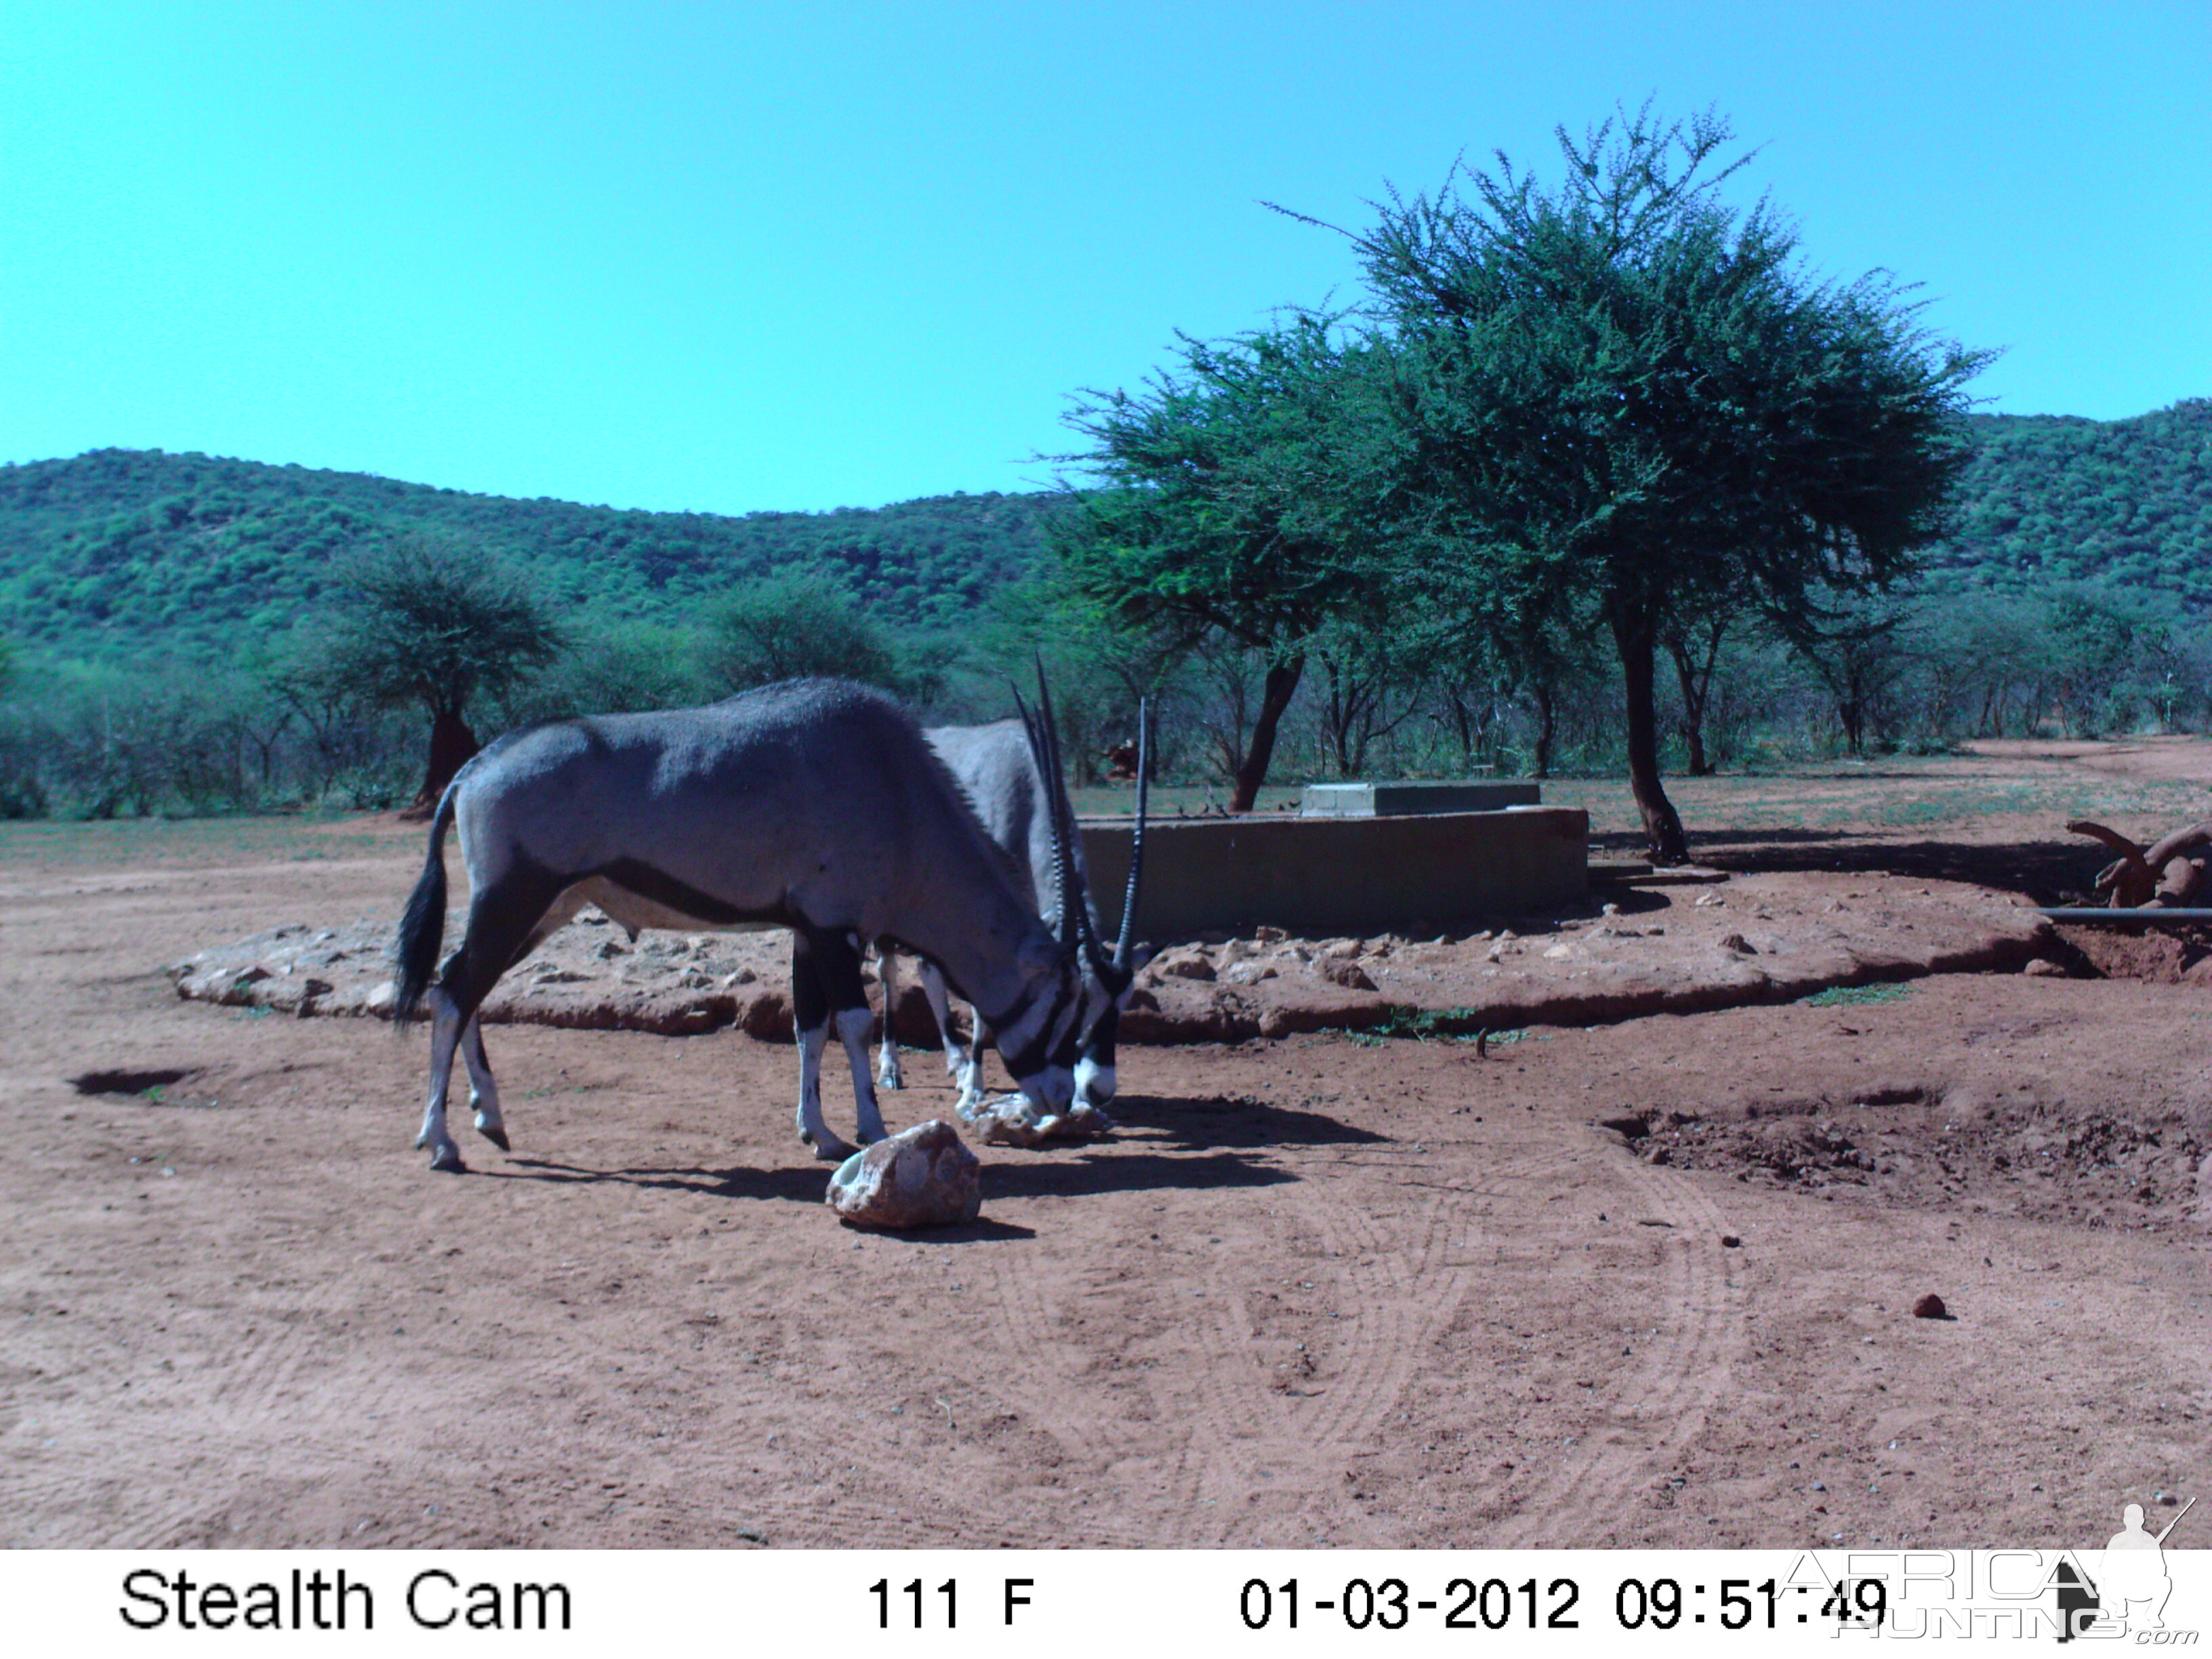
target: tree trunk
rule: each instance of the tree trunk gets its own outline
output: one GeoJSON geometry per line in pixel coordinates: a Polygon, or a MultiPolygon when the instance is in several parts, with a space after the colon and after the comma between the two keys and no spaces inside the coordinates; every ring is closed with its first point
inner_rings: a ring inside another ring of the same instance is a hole
{"type": "Polygon", "coordinates": [[[1863,730],[1865,720],[1864,693],[1856,674],[1847,661],[1845,667],[1844,690],[1838,697],[1838,717],[1844,732],[1848,753],[1856,757],[1863,757],[1863,730]]]}
{"type": "Polygon", "coordinates": [[[1715,626],[1711,631],[1709,644],[1702,666],[1695,662],[1686,636],[1672,637],[1665,643],[1677,673],[1685,712],[1682,726],[1687,753],[1689,775],[1693,777],[1710,776],[1715,769],[1706,753],[1703,734],[1703,724],[1710,697],[1711,682],[1723,629],[1715,626]]]}
{"type": "Polygon", "coordinates": [[[1556,718],[1554,688],[1548,673],[1540,672],[1532,687],[1537,707],[1538,722],[1531,774],[1537,779],[1549,778],[1555,737],[1556,718]]]}
{"type": "Polygon", "coordinates": [[[439,799],[456,773],[481,747],[459,709],[441,708],[434,711],[428,763],[423,782],[416,798],[402,813],[403,817],[417,820],[427,819],[434,813],[439,799]]]}
{"type": "Polygon", "coordinates": [[[1623,666],[1626,699],[1627,752],[1632,788],[1644,824],[1650,858],[1658,866],[1679,866],[1688,862],[1686,841],[1679,818],[1663,789],[1658,763],[1658,734],[1655,701],[1656,630],[1649,608],[1623,601],[1611,607],[1609,618],[1623,666]]]}
{"type": "Polygon", "coordinates": [[[1261,705],[1255,721],[1250,745],[1235,779],[1234,789],[1228,810],[1234,814],[1250,811],[1270,764],[1279,722],[1297,690],[1304,659],[1302,654],[1269,666],[1265,677],[1261,705]]]}
{"type": "Polygon", "coordinates": [[[1346,672],[1335,659],[1325,655],[1323,659],[1330,688],[1325,720],[1333,755],[1340,778],[1349,780],[1355,775],[1350,748],[1350,732],[1356,718],[1357,681],[1355,677],[1347,690],[1346,672]]]}
{"type": "Polygon", "coordinates": [[[1446,692],[1446,700],[1452,714],[1455,728],[1462,750],[1463,772],[1471,775],[1474,766],[1474,722],[1471,708],[1466,699],[1455,692],[1446,692]]]}

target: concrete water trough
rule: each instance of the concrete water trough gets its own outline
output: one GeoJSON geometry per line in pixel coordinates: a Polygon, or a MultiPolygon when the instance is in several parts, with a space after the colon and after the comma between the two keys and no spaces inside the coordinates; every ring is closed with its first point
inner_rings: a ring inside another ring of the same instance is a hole
{"type": "MultiPolygon", "coordinates": [[[[1571,905],[1588,896],[1588,814],[1583,810],[1530,804],[1481,811],[1426,811],[1364,817],[1334,811],[1312,816],[1254,814],[1236,817],[1153,818],[1148,825],[1139,938],[1158,941],[1217,930],[1241,935],[1266,924],[1305,937],[1374,934],[1472,917],[1511,915],[1571,905]]],[[[1097,904],[1109,929],[1117,927],[1131,842],[1131,820],[1091,818],[1079,824],[1097,904]]],[[[1535,785],[1486,785],[1485,788],[1534,793],[1535,785]]],[[[1397,786],[1365,786],[1384,802],[1397,786]]]]}

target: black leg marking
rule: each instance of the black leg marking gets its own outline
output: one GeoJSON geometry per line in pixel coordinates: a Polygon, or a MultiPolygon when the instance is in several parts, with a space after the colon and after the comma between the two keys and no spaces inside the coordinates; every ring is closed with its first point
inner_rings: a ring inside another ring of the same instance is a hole
{"type": "Polygon", "coordinates": [[[810,956],[823,1002],[815,1023],[824,1021],[854,1008],[870,1008],[862,971],[862,956],[856,936],[846,933],[811,929],[794,932],[794,955],[803,950],[810,956]]]}

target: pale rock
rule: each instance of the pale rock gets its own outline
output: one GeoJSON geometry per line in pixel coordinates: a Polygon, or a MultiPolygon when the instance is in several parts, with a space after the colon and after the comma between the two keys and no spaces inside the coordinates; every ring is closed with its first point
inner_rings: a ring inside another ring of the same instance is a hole
{"type": "Polygon", "coordinates": [[[933,1119],[878,1143],[848,1158],[831,1177],[825,1200],[848,1224],[895,1229],[915,1228],[974,1221],[981,1212],[980,1161],[967,1149],[950,1123],[933,1119]]]}
{"type": "Polygon", "coordinates": [[[2029,960],[2021,969],[2023,974],[2033,976],[2065,977],[2065,970],[2062,966],[2045,958],[2037,957],[2029,960]]]}
{"type": "Polygon", "coordinates": [[[975,1107],[961,1109],[963,1119],[981,1133],[986,1144],[1029,1148],[1097,1139],[1111,1133],[1115,1125],[1106,1114],[1086,1103],[1078,1103],[1064,1113],[1042,1115],[1025,1096],[1017,1093],[993,1097],[975,1107]]]}

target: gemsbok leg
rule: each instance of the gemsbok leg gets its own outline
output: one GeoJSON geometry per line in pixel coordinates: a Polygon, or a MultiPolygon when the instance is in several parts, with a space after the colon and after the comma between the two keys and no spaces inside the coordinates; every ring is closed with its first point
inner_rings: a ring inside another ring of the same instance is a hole
{"type": "Polygon", "coordinates": [[[480,1018],[471,1016],[464,1030],[459,1048],[470,1078],[471,1102],[476,1129],[501,1151],[511,1151],[501,1112],[497,1087],[483,1042],[480,1018]]]}
{"type": "Polygon", "coordinates": [[[861,974],[860,945],[855,935],[832,929],[794,927],[792,979],[794,1018],[801,1056],[801,1085],[796,1121],[800,1139],[822,1159],[842,1161],[855,1150],[827,1129],[820,1099],[821,1062],[833,1025],[846,1051],[854,1082],[858,1136],[865,1145],[887,1137],[872,1078],[868,1044],[874,1021],[861,974]]]}
{"type": "Polygon", "coordinates": [[[896,1009],[899,994],[896,979],[896,950],[888,939],[878,941],[877,951],[878,976],[883,999],[883,1010],[880,1055],[877,1070],[877,1084],[882,1089],[898,1090],[903,1087],[895,1026],[896,1009]]]}
{"type": "Polygon", "coordinates": [[[940,1030],[947,1071],[957,1085],[956,1109],[964,1116],[982,1099],[982,1071],[981,1049],[989,1034],[979,1011],[971,1010],[974,1028],[970,1043],[963,1045],[952,1020],[949,994],[941,969],[926,958],[920,969],[925,994],[940,1030]]]}
{"type": "MultiPolygon", "coordinates": [[[[460,1173],[467,1167],[447,1128],[446,1116],[452,1064],[457,1048],[464,1050],[474,1088],[491,1079],[479,1035],[463,1040],[476,1029],[477,1010],[500,976],[543,937],[548,910],[560,894],[557,887],[528,873],[518,872],[478,888],[472,896],[464,939],[425,997],[432,1013],[430,1080],[423,1125],[414,1145],[432,1151],[432,1169],[460,1173]]],[[[480,1115],[478,1126],[496,1146],[507,1144],[494,1086],[488,1125],[480,1115]]],[[[476,1093],[481,1115],[483,1095],[476,1093]]]]}

